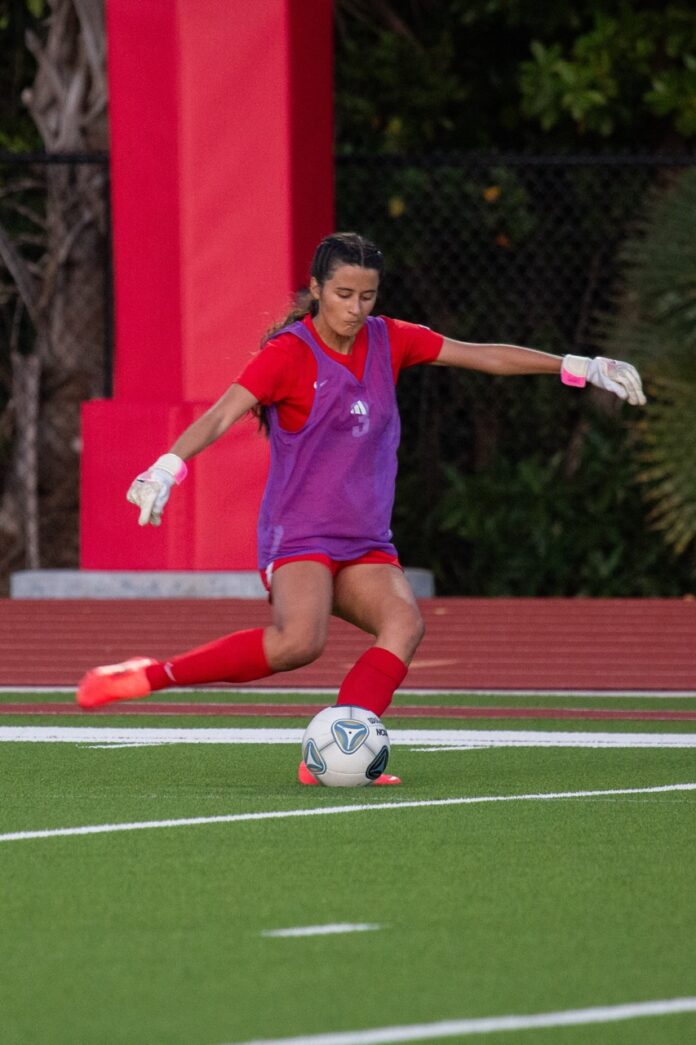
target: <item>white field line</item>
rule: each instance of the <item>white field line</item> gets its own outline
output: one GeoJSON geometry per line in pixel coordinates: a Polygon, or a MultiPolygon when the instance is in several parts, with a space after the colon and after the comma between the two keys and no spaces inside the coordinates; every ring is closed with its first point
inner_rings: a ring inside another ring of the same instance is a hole
{"type": "MultiPolygon", "coordinates": [[[[638,698],[691,699],[696,698],[696,690],[652,690],[536,689],[446,688],[442,689],[404,688],[399,690],[397,700],[414,696],[440,698],[444,695],[471,696],[525,697],[551,698],[570,697],[597,698],[638,698]]],[[[338,689],[334,687],[275,687],[267,689],[252,689],[236,686],[217,687],[195,686],[187,689],[173,686],[171,692],[181,696],[190,693],[233,694],[268,701],[274,693],[286,695],[337,695],[338,689]]],[[[76,686],[47,686],[1,685],[0,693],[20,693],[75,694],[76,686]]],[[[164,692],[160,699],[166,700],[168,695],[164,692]]]]}
{"type": "MultiPolygon", "coordinates": [[[[410,750],[415,753],[443,753],[459,751],[464,749],[462,745],[437,745],[439,746],[417,747],[411,747],[410,750]]],[[[494,745],[484,743],[472,743],[467,746],[466,750],[485,750],[494,745]]]]}
{"type": "Polygon", "coordinates": [[[384,1045],[395,1043],[543,1028],[597,1024],[624,1021],[644,1017],[653,1017],[696,1012],[696,997],[679,998],[525,1015],[511,1015],[377,1028],[369,1030],[341,1032],[247,1041],[238,1045],[384,1045]]]}
{"type": "Polygon", "coordinates": [[[0,835],[0,842],[7,842],[155,829],[210,825],[214,824],[273,820],[379,811],[396,811],[404,809],[437,808],[480,804],[573,799],[588,799],[624,796],[696,791],[696,782],[647,787],[489,796],[470,796],[445,799],[421,800],[398,802],[380,802],[316,808],[309,808],[149,821],[99,824],[74,827],[10,832],[0,835]]]}
{"type": "Polygon", "coordinates": [[[377,924],[363,923],[335,923],[330,924],[270,930],[263,931],[260,936],[270,938],[294,938],[324,935],[342,934],[347,933],[380,930],[381,926],[377,924]]]}
{"type": "MultiPolygon", "coordinates": [[[[56,724],[49,726],[0,726],[0,742],[27,742],[84,744],[99,747],[147,747],[174,744],[290,744],[300,746],[303,734],[303,728],[277,727],[243,728],[223,727],[140,728],[136,727],[64,726],[56,724]]],[[[696,748],[696,732],[671,733],[529,730],[409,729],[390,729],[389,734],[392,745],[419,749],[444,747],[463,750],[475,748],[522,747],[605,748],[696,748]]]]}

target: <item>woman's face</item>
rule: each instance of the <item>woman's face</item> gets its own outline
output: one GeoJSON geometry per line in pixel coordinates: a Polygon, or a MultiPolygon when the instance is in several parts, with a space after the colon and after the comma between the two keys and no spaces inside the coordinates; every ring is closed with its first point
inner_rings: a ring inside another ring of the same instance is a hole
{"type": "Polygon", "coordinates": [[[316,319],[327,326],[335,335],[341,338],[354,337],[374,308],[379,285],[379,274],[378,270],[345,264],[337,267],[326,281],[320,285],[313,276],[309,287],[312,295],[319,302],[319,311],[316,319]]]}

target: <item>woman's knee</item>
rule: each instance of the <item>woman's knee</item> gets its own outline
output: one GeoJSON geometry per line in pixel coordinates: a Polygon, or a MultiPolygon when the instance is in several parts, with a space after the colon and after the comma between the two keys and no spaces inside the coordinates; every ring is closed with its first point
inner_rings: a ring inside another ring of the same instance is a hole
{"type": "Polygon", "coordinates": [[[274,670],[292,670],[313,662],[321,655],[325,647],[326,637],[325,631],[321,629],[291,629],[277,632],[273,645],[270,658],[274,670]]]}
{"type": "Polygon", "coordinates": [[[419,646],[425,635],[426,630],[425,621],[418,610],[413,622],[413,636],[416,646],[419,646]]]}
{"type": "Polygon", "coordinates": [[[420,644],[425,634],[425,624],[417,606],[412,606],[407,604],[400,607],[399,611],[392,612],[377,638],[378,644],[380,640],[389,647],[394,646],[400,649],[405,660],[409,660],[420,644]]]}
{"type": "Polygon", "coordinates": [[[408,640],[413,647],[414,652],[424,638],[425,632],[425,623],[422,616],[417,608],[415,607],[406,624],[406,631],[408,640]]]}

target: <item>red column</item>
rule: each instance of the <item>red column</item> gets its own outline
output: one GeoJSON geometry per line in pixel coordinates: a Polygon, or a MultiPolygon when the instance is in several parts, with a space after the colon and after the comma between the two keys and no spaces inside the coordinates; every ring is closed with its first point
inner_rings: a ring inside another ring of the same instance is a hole
{"type": "Polygon", "coordinates": [[[224,0],[107,0],[115,291],[116,357],[113,400],[84,404],[81,509],[81,566],[92,569],[249,569],[255,565],[255,522],[267,466],[267,448],[253,421],[244,421],[192,463],[189,477],[171,500],[162,528],[137,529],[135,509],[124,501],[132,477],[168,448],[182,428],[214,401],[235,378],[271,323],[284,316],[291,293],[305,281],[313,247],[333,226],[332,101],[332,0],[261,0],[257,3],[231,4],[224,0]]]}

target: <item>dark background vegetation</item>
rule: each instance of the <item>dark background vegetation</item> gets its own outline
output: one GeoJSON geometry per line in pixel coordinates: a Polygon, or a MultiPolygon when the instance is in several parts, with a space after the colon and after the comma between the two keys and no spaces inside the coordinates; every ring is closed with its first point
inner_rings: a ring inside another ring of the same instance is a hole
{"type": "MultiPolygon", "coordinates": [[[[339,221],[375,236],[391,263],[383,289],[382,309],[462,339],[512,341],[559,353],[601,354],[607,313],[619,311],[625,277],[620,258],[623,242],[635,235],[653,190],[667,192],[680,171],[669,157],[691,155],[696,125],[696,16],[691,4],[589,2],[542,4],[521,0],[416,0],[398,3],[345,3],[338,8],[336,93],[339,221]]],[[[645,483],[645,441],[638,415],[601,392],[569,393],[546,379],[493,379],[465,373],[420,368],[405,375],[399,388],[405,434],[394,532],[406,561],[433,568],[442,593],[489,595],[680,595],[694,590],[694,537],[675,547],[655,524],[645,483]]],[[[649,389],[661,362],[644,352],[641,361],[649,389]]],[[[631,342],[621,344],[629,360],[631,342]]]]}

